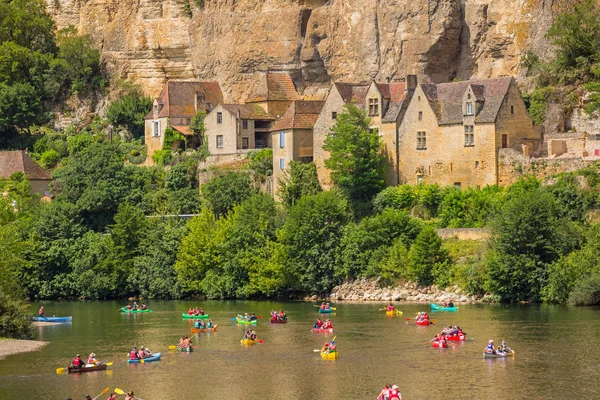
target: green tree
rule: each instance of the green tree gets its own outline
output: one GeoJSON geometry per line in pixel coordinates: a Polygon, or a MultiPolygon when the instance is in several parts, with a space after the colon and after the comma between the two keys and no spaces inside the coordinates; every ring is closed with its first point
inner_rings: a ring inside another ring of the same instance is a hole
{"type": "Polygon", "coordinates": [[[432,227],[426,226],[421,231],[417,237],[409,252],[410,266],[410,278],[423,285],[429,285],[435,282],[439,279],[442,281],[446,280],[446,272],[450,267],[450,262],[447,250],[442,247],[442,242],[436,231],[432,227]]]}
{"type": "Polygon", "coordinates": [[[144,133],[145,115],[152,109],[152,101],[149,97],[144,95],[140,86],[130,82],[126,82],[122,84],[121,93],[118,99],[110,103],[106,115],[109,122],[115,126],[121,126],[125,128],[132,134],[134,138],[144,138],[144,133]]]}
{"type": "Polygon", "coordinates": [[[293,287],[299,290],[321,293],[329,291],[338,281],[335,275],[336,260],[339,249],[339,239],[342,235],[344,226],[349,222],[350,211],[346,200],[337,191],[319,192],[315,195],[302,197],[291,209],[283,227],[278,234],[279,242],[285,245],[285,257],[290,275],[293,280],[293,287]]]}
{"type": "Polygon", "coordinates": [[[89,35],[78,35],[76,30],[73,25],[58,32],[57,43],[59,48],[58,57],[66,62],[62,71],[64,73],[63,78],[70,87],[71,91],[76,93],[91,87],[97,87],[104,82],[100,69],[100,52],[93,47],[93,41],[89,35]]]}
{"type": "Polygon", "coordinates": [[[4,129],[13,127],[28,132],[30,125],[42,123],[45,119],[45,117],[40,97],[35,88],[27,83],[17,83],[10,85],[0,84],[0,129],[4,129]]]}
{"type": "Polygon", "coordinates": [[[324,150],[330,152],[330,156],[325,162],[325,166],[331,170],[331,177],[333,182],[338,185],[354,204],[367,203],[384,187],[385,157],[382,150],[382,145],[378,132],[370,128],[370,120],[366,117],[366,113],[353,105],[347,105],[344,112],[338,115],[335,124],[325,139],[324,150]]]}
{"type": "Polygon", "coordinates": [[[253,195],[256,191],[252,184],[251,179],[249,174],[241,172],[233,172],[229,171],[218,175],[214,177],[208,182],[201,186],[201,194],[204,201],[213,211],[218,217],[226,214],[236,205],[253,195]]]}
{"type": "Polygon", "coordinates": [[[248,158],[252,161],[249,164],[249,168],[255,172],[259,177],[264,177],[273,175],[273,150],[269,148],[253,151],[248,154],[248,158]]]}
{"type": "Polygon", "coordinates": [[[206,130],[205,121],[206,113],[202,112],[203,111],[198,111],[191,120],[190,123],[190,130],[196,134],[197,135],[201,135],[199,136],[204,137],[206,130]]]}
{"type": "Polygon", "coordinates": [[[288,207],[292,206],[303,196],[317,194],[321,189],[318,179],[316,167],[314,163],[299,163],[291,160],[288,168],[284,172],[282,177],[279,182],[278,194],[282,203],[288,207]]]}

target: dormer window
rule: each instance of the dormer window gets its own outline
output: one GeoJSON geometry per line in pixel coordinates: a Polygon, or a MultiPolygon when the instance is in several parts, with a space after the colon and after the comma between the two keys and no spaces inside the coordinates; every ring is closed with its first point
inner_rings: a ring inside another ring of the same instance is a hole
{"type": "Polygon", "coordinates": [[[471,99],[471,93],[468,93],[467,96],[468,99],[471,99]]]}
{"type": "Polygon", "coordinates": [[[379,99],[377,98],[370,98],[369,101],[369,115],[374,116],[379,115],[379,99]]]}
{"type": "Polygon", "coordinates": [[[467,102],[466,105],[466,115],[473,115],[473,103],[471,102],[467,102]]]}

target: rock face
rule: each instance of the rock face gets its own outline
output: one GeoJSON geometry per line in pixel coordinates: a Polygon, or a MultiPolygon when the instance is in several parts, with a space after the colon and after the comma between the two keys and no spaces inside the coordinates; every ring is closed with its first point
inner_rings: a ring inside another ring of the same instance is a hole
{"type": "Polygon", "coordinates": [[[99,46],[108,69],[118,78],[136,78],[150,95],[157,95],[167,79],[195,78],[220,81],[228,102],[243,100],[256,86],[262,71],[288,71],[307,93],[316,93],[334,81],[352,81],[381,80],[416,73],[421,79],[435,82],[518,73],[521,53],[529,47],[543,48],[543,34],[552,20],[552,1],[539,0],[203,0],[46,0],[48,9],[60,29],[73,24],[82,33],[89,33],[99,46]]]}

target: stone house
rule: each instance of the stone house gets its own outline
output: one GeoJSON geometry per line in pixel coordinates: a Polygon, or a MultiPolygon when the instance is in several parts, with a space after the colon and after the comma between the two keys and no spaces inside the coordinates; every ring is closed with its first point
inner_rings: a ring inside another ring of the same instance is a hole
{"type": "Polygon", "coordinates": [[[36,193],[43,197],[50,195],[49,188],[52,179],[50,174],[29,157],[26,151],[19,150],[17,151],[0,151],[0,179],[4,180],[10,178],[11,175],[17,172],[20,172],[27,176],[31,185],[32,192],[36,193]]]}
{"type": "Polygon", "coordinates": [[[200,111],[208,113],[217,105],[223,103],[223,95],[219,82],[177,81],[169,81],[163,88],[159,97],[154,100],[152,110],[145,116],[145,141],[147,149],[147,164],[152,164],[152,155],[163,148],[166,127],[174,129],[186,137],[185,148],[195,148],[201,144],[201,138],[191,132],[189,128],[191,119],[200,111]]]}
{"type": "MultiPolygon", "coordinates": [[[[378,83],[373,81],[369,83],[334,83],[330,89],[321,112],[315,124],[313,136],[314,152],[314,159],[321,186],[325,189],[331,188],[332,184],[329,171],[324,164],[329,155],[323,148],[325,139],[330,131],[331,127],[335,125],[337,115],[343,112],[346,104],[353,104],[366,111],[367,115],[371,121],[371,128],[378,131],[383,141],[388,163],[387,169],[386,182],[391,185],[398,184],[398,178],[395,166],[397,162],[397,130],[405,109],[405,99],[409,90],[406,82],[378,83]]],[[[410,75],[413,90],[416,85],[416,78],[410,75]]]]}
{"type": "Polygon", "coordinates": [[[290,161],[306,163],[313,161],[313,128],[320,114],[324,104],[324,101],[309,101],[299,100],[293,102],[288,109],[274,125],[271,129],[273,148],[273,178],[274,182],[273,189],[274,196],[277,197],[277,193],[279,186],[279,181],[282,177],[285,170],[289,168],[290,161]]]}
{"type": "Polygon", "coordinates": [[[511,148],[527,154],[531,148],[538,146],[542,139],[540,130],[533,130],[532,123],[516,83],[512,77],[437,84],[421,84],[416,86],[398,129],[398,172],[400,183],[417,184],[423,182],[460,187],[494,185],[498,183],[498,149],[511,148]]]}
{"type": "Polygon", "coordinates": [[[219,104],[205,117],[206,137],[211,156],[221,156],[234,155],[238,153],[246,153],[251,150],[271,147],[271,141],[270,128],[275,118],[270,115],[260,106],[256,104],[219,104]]]}

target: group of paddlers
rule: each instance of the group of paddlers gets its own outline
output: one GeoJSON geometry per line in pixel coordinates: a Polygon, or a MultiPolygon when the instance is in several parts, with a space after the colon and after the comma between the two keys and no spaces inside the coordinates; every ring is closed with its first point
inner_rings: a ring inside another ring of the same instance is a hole
{"type": "Polygon", "coordinates": [[[327,310],[331,309],[330,303],[328,301],[327,303],[323,302],[322,303],[320,306],[320,309],[323,310],[327,310]]]}
{"type": "Polygon", "coordinates": [[[204,320],[198,320],[194,322],[194,328],[197,329],[205,329],[214,328],[213,320],[209,319],[205,322],[204,320]]]}
{"type": "Polygon", "coordinates": [[[153,354],[149,348],[148,347],[144,348],[144,346],[140,346],[140,347],[139,351],[135,345],[129,353],[129,359],[134,360],[139,360],[151,357],[153,354]]]}
{"type": "Polygon", "coordinates": [[[416,321],[419,322],[429,321],[429,314],[428,316],[427,312],[418,312],[417,314],[416,321]]]}
{"type": "Polygon", "coordinates": [[[393,399],[401,400],[402,398],[401,394],[397,385],[393,385],[387,384],[385,386],[380,393],[377,398],[377,400],[395,400],[393,399]]]}
{"type": "Polygon", "coordinates": [[[189,309],[187,314],[193,316],[198,316],[205,315],[205,312],[203,308],[201,307],[202,308],[194,307],[196,308],[191,308],[189,309]]]}
{"type": "Polygon", "coordinates": [[[321,350],[321,352],[325,353],[325,354],[337,352],[337,348],[334,340],[331,340],[331,342],[326,342],[321,350]]]}
{"type": "Polygon", "coordinates": [[[506,345],[506,344],[504,340],[502,340],[501,344],[496,350],[494,347],[494,340],[490,339],[488,344],[485,350],[485,353],[492,354],[505,355],[511,352],[513,351],[506,345]]]}
{"type": "Polygon", "coordinates": [[[270,316],[271,314],[271,320],[281,321],[285,321],[287,320],[287,316],[285,312],[282,310],[278,313],[277,311],[273,310],[272,310],[270,316]]]}
{"type": "Polygon", "coordinates": [[[72,362],[71,367],[78,368],[97,366],[104,364],[105,363],[100,362],[95,358],[97,354],[91,352],[88,358],[87,363],[84,363],[83,359],[81,359],[80,354],[76,355],[72,362]]]}
{"type": "Polygon", "coordinates": [[[333,329],[333,327],[332,323],[330,319],[325,319],[327,320],[323,321],[319,318],[318,317],[315,323],[314,322],[313,328],[322,329],[333,329]]]}
{"type": "Polygon", "coordinates": [[[256,313],[252,313],[250,316],[247,312],[243,315],[239,314],[237,315],[237,319],[247,321],[255,321],[259,318],[254,314],[256,313]]]}
{"type": "Polygon", "coordinates": [[[248,329],[245,333],[243,337],[243,339],[253,340],[255,341],[257,340],[256,333],[252,330],[254,329],[248,329]]]}
{"type": "Polygon", "coordinates": [[[133,306],[130,302],[126,307],[126,309],[135,311],[136,310],[147,310],[147,307],[145,303],[141,303],[143,304],[140,306],[138,306],[137,302],[133,302],[133,306]]]}

